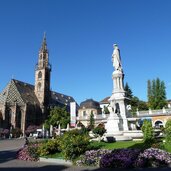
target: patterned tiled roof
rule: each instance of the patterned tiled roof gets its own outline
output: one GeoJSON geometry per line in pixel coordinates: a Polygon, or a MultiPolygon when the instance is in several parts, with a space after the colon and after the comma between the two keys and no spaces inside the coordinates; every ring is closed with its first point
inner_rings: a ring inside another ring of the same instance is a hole
{"type": "Polygon", "coordinates": [[[0,103],[2,103],[6,102],[7,99],[10,86],[10,83],[9,83],[2,92],[1,94],[0,92],[0,103]]]}
{"type": "MultiPolygon", "coordinates": [[[[26,103],[35,104],[39,104],[39,102],[34,92],[34,86],[30,84],[17,80],[12,79],[10,82],[2,92],[0,95],[0,103],[11,102],[16,102],[22,104],[26,103]]],[[[68,107],[70,106],[70,102],[74,102],[75,101],[73,98],[73,97],[62,94],[52,91],[51,90],[50,106],[55,106],[57,105],[62,107],[64,106],[68,107]]]]}
{"type": "Polygon", "coordinates": [[[21,95],[18,90],[16,86],[15,81],[12,79],[6,87],[2,92],[0,95],[0,103],[7,103],[5,102],[10,103],[18,102],[16,103],[20,104],[24,104],[24,102],[21,96],[21,95]]]}
{"type": "Polygon", "coordinates": [[[54,106],[58,105],[62,107],[65,106],[70,106],[70,102],[75,102],[74,98],[70,96],[69,96],[59,93],[52,91],[51,92],[50,106],[54,106]]]}
{"type": "Polygon", "coordinates": [[[34,86],[30,84],[20,81],[16,80],[13,80],[21,97],[23,99],[24,103],[37,104],[39,104],[39,102],[34,92],[34,86]]]}

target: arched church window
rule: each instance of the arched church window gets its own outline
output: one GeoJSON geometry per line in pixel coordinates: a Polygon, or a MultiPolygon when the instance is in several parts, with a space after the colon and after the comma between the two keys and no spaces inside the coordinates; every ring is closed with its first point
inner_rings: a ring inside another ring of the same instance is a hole
{"type": "Polygon", "coordinates": [[[46,55],[44,53],[43,57],[44,61],[46,59],[46,55]]]}
{"type": "Polygon", "coordinates": [[[38,74],[38,79],[40,80],[42,77],[42,72],[40,70],[38,74]]]}
{"type": "Polygon", "coordinates": [[[41,83],[39,81],[37,88],[38,91],[41,91],[41,83]]]}
{"type": "Polygon", "coordinates": [[[12,124],[11,122],[12,114],[12,110],[9,108],[7,111],[7,119],[9,127],[10,128],[12,124]]]}

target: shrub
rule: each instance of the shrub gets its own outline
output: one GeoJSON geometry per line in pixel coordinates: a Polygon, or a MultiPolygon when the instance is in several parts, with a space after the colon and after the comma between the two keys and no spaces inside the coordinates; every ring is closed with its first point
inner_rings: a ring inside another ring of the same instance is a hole
{"type": "Polygon", "coordinates": [[[103,136],[103,135],[106,131],[106,129],[105,128],[101,126],[97,126],[97,127],[93,129],[93,133],[98,135],[103,136]]]}
{"type": "Polygon", "coordinates": [[[100,167],[105,168],[130,168],[134,167],[134,162],[137,158],[140,152],[140,150],[138,149],[116,149],[114,150],[110,153],[108,153],[103,156],[102,157],[100,161],[100,167]]]}
{"type": "Polygon", "coordinates": [[[12,136],[12,137],[16,138],[20,137],[20,136],[22,133],[21,129],[17,128],[14,128],[14,130],[13,128],[11,132],[12,136]]]}
{"type": "Polygon", "coordinates": [[[153,130],[151,121],[147,120],[144,120],[142,127],[143,135],[144,142],[148,144],[151,143],[149,144],[153,143],[154,139],[154,130],[153,130]]]}
{"type": "Polygon", "coordinates": [[[80,134],[88,134],[90,130],[90,129],[83,126],[83,127],[80,128],[82,129],[79,129],[80,134]]]}
{"type": "Polygon", "coordinates": [[[9,137],[10,132],[9,129],[3,129],[2,134],[3,134],[5,138],[9,137]]]}
{"type": "Polygon", "coordinates": [[[41,156],[45,156],[47,155],[56,153],[61,151],[60,148],[60,139],[61,138],[57,137],[56,138],[52,140],[48,140],[48,141],[43,143],[39,146],[38,151],[40,155],[41,156]]]}
{"type": "Polygon", "coordinates": [[[165,139],[166,143],[169,143],[167,144],[171,143],[171,119],[167,121],[165,127],[164,131],[165,133],[165,139]]]}
{"type": "Polygon", "coordinates": [[[171,154],[163,150],[155,148],[151,148],[144,150],[144,152],[139,154],[137,161],[136,159],[135,166],[138,167],[154,167],[169,166],[171,162],[171,154]]]}
{"type": "Polygon", "coordinates": [[[95,121],[93,112],[91,112],[90,117],[90,122],[89,120],[90,124],[88,127],[91,131],[94,127],[95,121]]]}
{"type": "Polygon", "coordinates": [[[79,159],[76,163],[77,166],[99,166],[99,164],[100,160],[103,155],[111,152],[111,150],[101,149],[97,150],[94,150],[86,151],[84,155],[81,155],[80,160],[79,159]]]}
{"type": "Polygon", "coordinates": [[[90,143],[89,140],[89,136],[86,134],[80,134],[79,130],[71,130],[73,131],[69,131],[64,134],[60,143],[62,153],[63,153],[65,159],[68,160],[73,160],[82,154],[87,150],[88,150],[88,147],[90,143]]]}
{"type": "Polygon", "coordinates": [[[0,129],[0,137],[2,137],[3,133],[3,129],[1,127],[0,129]]]}
{"type": "Polygon", "coordinates": [[[39,159],[38,146],[40,145],[37,143],[31,143],[30,145],[26,146],[25,146],[18,151],[17,154],[17,159],[31,161],[38,161],[39,159]]]}
{"type": "Polygon", "coordinates": [[[33,144],[28,146],[28,151],[31,158],[32,158],[36,161],[39,159],[39,155],[38,150],[39,144],[33,144]]]}

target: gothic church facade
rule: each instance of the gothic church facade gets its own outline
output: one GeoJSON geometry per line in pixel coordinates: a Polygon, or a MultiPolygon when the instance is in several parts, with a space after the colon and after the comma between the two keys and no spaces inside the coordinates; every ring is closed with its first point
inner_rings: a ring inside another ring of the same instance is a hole
{"type": "Polygon", "coordinates": [[[25,129],[30,125],[39,125],[47,118],[48,112],[51,107],[58,106],[62,107],[66,106],[69,111],[70,103],[75,101],[73,97],[58,93],[50,90],[50,86],[51,66],[49,63],[49,55],[47,47],[46,38],[44,34],[43,42],[39,52],[38,63],[36,64],[35,75],[35,86],[18,80],[12,79],[5,88],[0,94],[0,128],[9,129],[13,128],[17,128],[21,129],[24,134],[25,129]]]}

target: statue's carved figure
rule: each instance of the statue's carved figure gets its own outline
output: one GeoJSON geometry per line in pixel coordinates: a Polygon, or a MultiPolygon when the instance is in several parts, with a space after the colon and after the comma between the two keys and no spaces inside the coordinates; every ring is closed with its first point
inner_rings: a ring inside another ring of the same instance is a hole
{"type": "Polygon", "coordinates": [[[118,47],[115,43],[113,46],[114,48],[112,56],[112,59],[113,65],[116,71],[119,70],[117,71],[122,71],[122,67],[121,63],[120,52],[118,47]]]}

